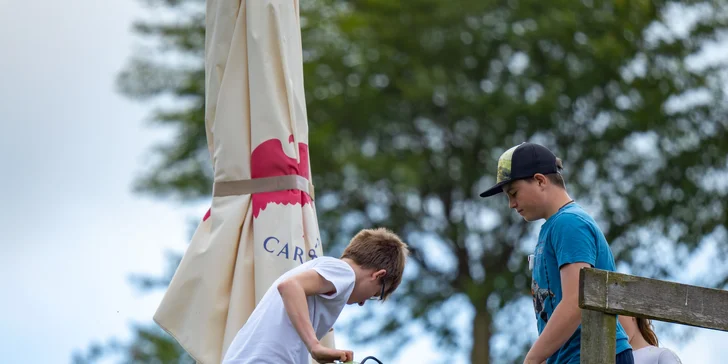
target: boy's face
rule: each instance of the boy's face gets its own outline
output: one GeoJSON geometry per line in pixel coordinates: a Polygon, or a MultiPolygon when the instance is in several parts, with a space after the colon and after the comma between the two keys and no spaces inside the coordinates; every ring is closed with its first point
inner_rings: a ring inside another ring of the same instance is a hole
{"type": "Polygon", "coordinates": [[[386,274],[386,270],[383,269],[376,271],[372,269],[361,269],[361,277],[357,277],[355,285],[347,304],[357,304],[362,307],[366,301],[374,297],[380,297],[383,290],[383,278],[386,274]]]}
{"type": "Polygon", "coordinates": [[[503,186],[503,190],[508,198],[509,206],[515,210],[527,221],[535,221],[543,218],[544,214],[545,197],[544,190],[535,178],[534,179],[518,180],[503,186]]]}

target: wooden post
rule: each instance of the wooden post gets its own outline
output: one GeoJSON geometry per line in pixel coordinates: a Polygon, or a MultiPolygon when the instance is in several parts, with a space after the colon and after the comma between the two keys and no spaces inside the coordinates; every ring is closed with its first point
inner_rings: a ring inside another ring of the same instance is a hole
{"type": "Polygon", "coordinates": [[[728,332],[728,291],[694,286],[628,275],[591,268],[585,268],[580,270],[579,295],[579,306],[582,310],[581,355],[579,360],[583,364],[614,364],[616,355],[616,315],[626,315],[719,330],[728,332]]]}
{"type": "Polygon", "coordinates": [[[585,268],[580,271],[579,304],[580,309],[588,309],[615,315],[623,315],[648,318],[656,320],[724,331],[728,331],[728,291],[707,288],[610,272],[591,268],[585,268]]]}
{"type": "Polygon", "coordinates": [[[587,309],[582,309],[582,320],[580,364],[615,364],[616,356],[616,316],[611,314],[604,313],[587,309]]]}

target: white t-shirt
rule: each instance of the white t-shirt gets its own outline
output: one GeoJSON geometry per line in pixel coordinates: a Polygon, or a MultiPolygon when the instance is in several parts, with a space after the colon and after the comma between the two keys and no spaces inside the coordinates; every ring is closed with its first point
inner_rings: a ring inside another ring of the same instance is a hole
{"type": "Polygon", "coordinates": [[[330,257],[319,257],[303,264],[285,273],[275,281],[263,297],[243,327],[239,330],[224,357],[223,364],[310,364],[310,356],[305,345],[291,323],[277,288],[278,284],[289,277],[313,268],[325,279],[335,286],[336,292],[329,295],[316,295],[307,297],[309,316],[316,335],[319,340],[331,329],[347,302],[354,288],[355,274],[351,266],[342,260],[330,257]]]}
{"type": "Polygon", "coordinates": [[[681,364],[681,361],[675,353],[666,348],[661,348],[653,346],[647,346],[633,352],[634,360],[634,364],[681,364]]]}

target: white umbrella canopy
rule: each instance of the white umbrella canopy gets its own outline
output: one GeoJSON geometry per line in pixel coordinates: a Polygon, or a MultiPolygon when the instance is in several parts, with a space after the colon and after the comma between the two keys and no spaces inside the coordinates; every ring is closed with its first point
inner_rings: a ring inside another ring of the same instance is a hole
{"type": "MultiPolygon", "coordinates": [[[[306,261],[323,255],[314,203],[308,148],[308,126],[303,85],[303,70],[298,0],[207,0],[205,61],[206,93],[205,120],[208,144],[214,171],[214,190],[211,208],[200,223],[154,317],[157,324],[170,333],[191,356],[200,363],[219,363],[231,342],[271,284],[282,274],[306,261]]],[[[333,332],[323,342],[333,348],[333,332]]]]}

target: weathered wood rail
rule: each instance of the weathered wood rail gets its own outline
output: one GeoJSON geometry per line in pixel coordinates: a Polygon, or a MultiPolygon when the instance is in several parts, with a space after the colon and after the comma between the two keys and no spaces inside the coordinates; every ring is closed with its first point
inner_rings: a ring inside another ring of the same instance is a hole
{"type": "Polygon", "coordinates": [[[688,285],[589,268],[585,268],[580,271],[579,306],[582,311],[581,364],[615,364],[616,327],[616,314],[644,318],[724,331],[728,331],[728,291],[688,285]]]}

